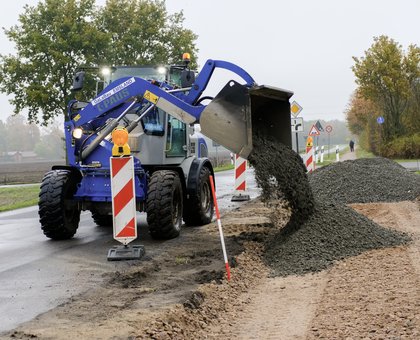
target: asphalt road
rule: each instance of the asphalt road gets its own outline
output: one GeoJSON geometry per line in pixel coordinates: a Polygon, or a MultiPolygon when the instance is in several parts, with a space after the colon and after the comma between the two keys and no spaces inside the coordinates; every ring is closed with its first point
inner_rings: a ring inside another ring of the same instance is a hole
{"type": "MultiPolygon", "coordinates": [[[[112,237],[112,229],[98,227],[93,223],[90,212],[82,212],[81,219],[78,231],[73,239],[64,241],[53,241],[46,238],[41,231],[38,219],[37,207],[30,207],[0,214],[0,333],[14,328],[20,324],[32,319],[38,315],[68,301],[71,297],[86,291],[96,286],[102,282],[106,273],[117,271],[133,265],[133,261],[119,262],[109,262],[106,258],[108,249],[118,244],[112,237]]],[[[233,171],[225,171],[216,174],[217,197],[221,213],[237,208],[241,203],[231,201],[232,194],[234,189],[234,178],[233,171]]],[[[139,238],[132,244],[144,244],[147,255],[152,257],[165,249],[165,243],[152,240],[148,235],[145,214],[138,213],[138,232],[139,238]]],[[[258,194],[252,170],[248,170],[247,181],[248,188],[247,193],[254,199],[258,194]]]]}

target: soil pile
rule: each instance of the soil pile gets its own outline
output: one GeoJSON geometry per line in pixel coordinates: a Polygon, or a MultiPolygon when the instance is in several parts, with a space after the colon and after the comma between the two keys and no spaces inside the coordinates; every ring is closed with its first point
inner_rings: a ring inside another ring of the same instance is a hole
{"type": "Polygon", "coordinates": [[[397,163],[391,160],[383,158],[369,158],[335,163],[317,170],[310,175],[309,178],[314,195],[318,201],[329,201],[345,203],[396,202],[406,200],[413,200],[420,196],[420,176],[408,171],[397,163]]]}
{"type": "MultiPolygon", "coordinates": [[[[283,199],[287,201],[292,212],[290,222],[266,241],[265,262],[271,267],[273,276],[299,275],[309,272],[318,272],[332,265],[335,261],[360,254],[368,250],[395,246],[407,243],[411,239],[408,235],[381,227],[343,204],[349,202],[370,202],[384,196],[388,196],[400,200],[412,199],[417,196],[418,178],[413,179],[408,172],[391,161],[380,159],[368,159],[339,163],[321,170],[310,176],[310,185],[306,173],[306,169],[299,155],[289,148],[273,141],[254,136],[254,148],[249,160],[255,169],[256,179],[262,190],[262,199],[273,206],[283,199]],[[311,184],[316,196],[312,194],[311,184]],[[354,197],[355,201],[345,197],[354,197]]],[[[273,209],[272,222],[276,224],[276,209],[273,209]]]]}

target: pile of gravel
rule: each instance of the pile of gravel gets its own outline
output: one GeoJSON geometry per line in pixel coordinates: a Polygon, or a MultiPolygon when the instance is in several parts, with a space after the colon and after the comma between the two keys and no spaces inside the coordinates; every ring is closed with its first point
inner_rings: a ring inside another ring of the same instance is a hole
{"type": "Polygon", "coordinates": [[[318,201],[329,201],[345,203],[393,202],[408,200],[413,200],[420,196],[420,176],[410,172],[395,162],[391,160],[383,158],[369,158],[340,162],[318,169],[309,176],[310,183],[315,197],[318,201]]]}
{"type": "MultiPolygon", "coordinates": [[[[310,185],[303,162],[295,152],[281,144],[253,135],[254,150],[249,159],[255,170],[257,182],[262,189],[262,199],[273,207],[282,200],[287,200],[292,212],[290,221],[281,231],[270,238],[265,247],[264,260],[271,268],[274,276],[298,275],[310,272],[318,272],[328,267],[338,260],[357,255],[368,250],[402,245],[411,240],[406,234],[384,228],[346,206],[343,203],[383,201],[412,199],[419,195],[419,179],[395,163],[384,159],[367,159],[338,163],[317,171],[310,176],[310,185]]],[[[272,213],[272,223],[276,224],[276,212],[272,213]]]]}
{"type": "Polygon", "coordinates": [[[272,269],[272,276],[301,275],[310,272],[316,272],[326,269],[336,261],[352,256],[358,255],[365,251],[401,245],[410,241],[410,237],[406,234],[388,229],[382,227],[347,206],[330,203],[317,203],[315,210],[308,220],[297,230],[292,235],[286,235],[282,232],[277,234],[266,244],[265,261],[272,269]]]}

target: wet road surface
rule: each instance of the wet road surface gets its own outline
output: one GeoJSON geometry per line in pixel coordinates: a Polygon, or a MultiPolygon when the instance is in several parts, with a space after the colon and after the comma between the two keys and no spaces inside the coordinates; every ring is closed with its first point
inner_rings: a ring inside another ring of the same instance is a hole
{"type": "MultiPolygon", "coordinates": [[[[0,333],[12,329],[24,322],[32,319],[38,315],[68,301],[71,297],[93,288],[102,282],[105,274],[129,267],[134,261],[108,262],[106,256],[109,248],[118,244],[112,237],[112,228],[97,227],[93,222],[90,212],[82,212],[78,231],[73,239],[62,241],[54,241],[46,238],[40,229],[37,207],[30,207],[0,214],[0,333]]],[[[234,185],[233,170],[216,173],[216,181],[218,202],[222,214],[241,205],[241,202],[231,202],[234,185]]],[[[148,256],[164,251],[164,242],[158,242],[151,239],[147,231],[146,217],[144,213],[138,213],[138,232],[139,238],[132,244],[144,244],[148,256]]],[[[253,198],[257,197],[259,192],[255,184],[252,170],[248,170],[247,180],[248,194],[253,198]]]]}

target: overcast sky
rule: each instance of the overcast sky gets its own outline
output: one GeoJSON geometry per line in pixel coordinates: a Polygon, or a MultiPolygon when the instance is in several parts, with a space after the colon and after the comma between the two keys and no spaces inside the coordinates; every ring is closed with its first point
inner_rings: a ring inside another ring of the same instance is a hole
{"type": "MultiPolygon", "coordinates": [[[[292,99],[297,101],[303,108],[302,115],[305,120],[314,119],[345,119],[344,112],[350,96],[356,85],[351,68],[353,64],[352,56],[362,56],[372,43],[374,36],[387,35],[400,43],[405,48],[410,44],[420,45],[420,0],[289,0],[213,0],[209,1],[191,0],[166,0],[167,8],[170,13],[183,10],[185,18],[184,26],[192,30],[199,36],[197,43],[199,50],[199,64],[203,65],[207,59],[221,59],[235,63],[250,73],[258,84],[270,85],[291,90],[295,93],[292,99]]],[[[8,28],[18,22],[18,15],[22,13],[24,4],[35,5],[38,0],[14,0],[5,2],[0,13],[0,26],[8,28]]],[[[6,38],[3,32],[0,32],[0,54],[14,54],[13,46],[6,38]]],[[[12,111],[6,97],[0,93],[0,119],[5,119],[12,111]]],[[[105,4],[105,0],[96,0],[99,5],[105,4]]],[[[211,89],[220,88],[213,84],[211,89]]]]}

